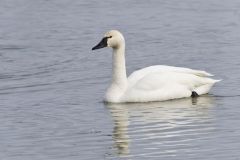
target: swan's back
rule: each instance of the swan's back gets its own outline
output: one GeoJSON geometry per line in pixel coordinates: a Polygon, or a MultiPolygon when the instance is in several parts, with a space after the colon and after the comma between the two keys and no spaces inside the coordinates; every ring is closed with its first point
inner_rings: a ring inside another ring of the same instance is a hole
{"type": "Polygon", "coordinates": [[[135,81],[137,81],[143,77],[150,73],[163,72],[174,72],[181,73],[192,74],[200,77],[204,77],[213,76],[213,75],[207,72],[199,70],[195,70],[187,68],[179,67],[168,66],[162,65],[153,65],[155,66],[150,66],[133,72],[128,78],[128,81],[132,83],[135,81]]]}
{"type": "Polygon", "coordinates": [[[128,77],[128,88],[122,97],[122,101],[131,102],[135,102],[162,101],[166,100],[179,98],[190,97],[193,91],[197,92],[199,95],[208,93],[214,83],[218,81],[210,78],[211,74],[204,71],[188,69],[188,68],[175,67],[160,65],[155,66],[151,66],[134,72],[128,77]]]}

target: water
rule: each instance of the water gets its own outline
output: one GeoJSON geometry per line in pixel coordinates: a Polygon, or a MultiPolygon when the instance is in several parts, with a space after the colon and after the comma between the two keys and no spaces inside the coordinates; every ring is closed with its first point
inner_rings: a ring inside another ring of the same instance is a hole
{"type": "Polygon", "coordinates": [[[240,117],[239,101],[240,89],[240,61],[240,1],[236,0],[179,0],[163,1],[146,0],[131,1],[123,0],[114,2],[109,0],[103,1],[43,0],[39,1],[25,0],[20,1],[8,0],[0,0],[0,148],[0,159],[7,160],[38,160],[47,159],[51,160],[108,159],[206,159],[236,160],[240,158],[240,117]],[[163,102],[135,104],[109,105],[102,103],[102,98],[107,87],[110,82],[111,72],[111,49],[103,49],[92,53],[91,48],[99,42],[105,32],[111,29],[119,29],[125,36],[127,47],[127,65],[128,73],[140,68],[156,64],[164,64],[206,70],[216,75],[216,79],[224,79],[211,90],[210,95],[191,100],[185,99],[163,102]]]}

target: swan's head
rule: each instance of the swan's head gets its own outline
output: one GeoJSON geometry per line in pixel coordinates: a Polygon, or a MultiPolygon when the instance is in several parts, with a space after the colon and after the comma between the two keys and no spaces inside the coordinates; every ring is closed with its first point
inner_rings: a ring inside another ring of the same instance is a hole
{"type": "Polygon", "coordinates": [[[107,32],[102,39],[96,46],[91,49],[94,50],[106,47],[110,47],[115,49],[118,48],[125,43],[123,35],[118,31],[116,30],[112,30],[108,32],[107,32]]]}

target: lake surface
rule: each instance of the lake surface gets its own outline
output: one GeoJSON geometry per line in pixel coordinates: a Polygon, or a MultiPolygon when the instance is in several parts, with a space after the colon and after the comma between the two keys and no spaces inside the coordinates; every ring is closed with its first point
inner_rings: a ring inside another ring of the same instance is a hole
{"type": "Polygon", "coordinates": [[[232,160],[240,159],[240,105],[239,101],[240,95],[240,0],[234,0],[153,0],[113,1],[109,0],[101,1],[93,0],[89,1],[59,0],[0,0],[0,160],[69,160],[118,159],[163,159],[232,160]],[[163,64],[205,70],[215,75],[216,79],[224,80],[213,87],[210,94],[196,99],[183,99],[171,101],[150,103],[114,104],[106,104],[102,102],[105,91],[111,80],[111,49],[104,49],[92,52],[91,48],[99,42],[105,32],[111,29],[118,29],[124,34],[126,41],[126,52],[128,74],[137,69],[156,64],[163,64]]]}

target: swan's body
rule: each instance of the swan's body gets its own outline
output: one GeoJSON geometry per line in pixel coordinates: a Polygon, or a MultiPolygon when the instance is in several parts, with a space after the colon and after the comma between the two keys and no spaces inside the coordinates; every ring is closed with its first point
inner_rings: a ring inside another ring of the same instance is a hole
{"type": "Polygon", "coordinates": [[[139,102],[162,101],[187,97],[191,97],[193,92],[197,93],[198,95],[207,94],[211,88],[218,80],[215,80],[208,77],[212,75],[204,71],[194,70],[186,68],[175,67],[167,66],[160,65],[152,66],[138,70],[134,72],[127,78],[126,74],[125,59],[125,41],[122,35],[119,31],[113,30],[106,33],[102,41],[96,46],[92,50],[97,49],[105,47],[113,47],[113,65],[112,82],[110,86],[107,90],[105,97],[105,101],[114,103],[133,102],[139,102]]]}

